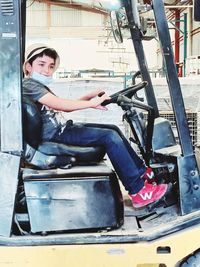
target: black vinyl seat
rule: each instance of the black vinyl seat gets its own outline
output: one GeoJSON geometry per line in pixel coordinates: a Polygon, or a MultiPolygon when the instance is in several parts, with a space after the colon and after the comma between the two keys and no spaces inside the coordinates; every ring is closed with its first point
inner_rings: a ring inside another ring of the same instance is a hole
{"type": "Polygon", "coordinates": [[[23,129],[24,145],[24,149],[23,158],[26,164],[31,165],[39,169],[47,169],[63,167],[69,167],[73,165],[94,163],[101,161],[105,155],[105,151],[103,147],[83,147],[61,144],[59,143],[42,141],[41,138],[42,124],[42,120],[40,112],[37,106],[33,101],[28,98],[23,97],[23,129]]]}

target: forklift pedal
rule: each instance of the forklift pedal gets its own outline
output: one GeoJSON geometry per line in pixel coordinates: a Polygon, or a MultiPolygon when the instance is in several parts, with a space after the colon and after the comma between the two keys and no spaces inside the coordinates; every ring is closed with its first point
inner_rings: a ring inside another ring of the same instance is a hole
{"type": "Polygon", "coordinates": [[[157,201],[154,202],[149,204],[147,207],[147,208],[151,213],[159,208],[160,209],[166,208],[170,206],[175,204],[177,201],[174,191],[174,188],[172,184],[170,183],[169,182],[167,191],[164,196],[157,201]]]}
{"type": "Polygon", "coordinates": [[[152,203],[147,206],[147,208],[150,213],[158,211],[156,210],[158,209],[166,208],[167,203],[166,202],[165,195],[164,197],[155,202],[152,203]]]}

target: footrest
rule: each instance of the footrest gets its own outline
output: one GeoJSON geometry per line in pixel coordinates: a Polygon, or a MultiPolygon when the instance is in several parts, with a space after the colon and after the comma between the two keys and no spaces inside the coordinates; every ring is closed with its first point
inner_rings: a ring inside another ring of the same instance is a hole
{"type": "Polygon", "coordinates": [[[176,145],[167,147],[155,150],[155,153],[164,155],[169,156],[173,156],[177,157],[181,155],[181,148],[179,144],[176,145]]]}

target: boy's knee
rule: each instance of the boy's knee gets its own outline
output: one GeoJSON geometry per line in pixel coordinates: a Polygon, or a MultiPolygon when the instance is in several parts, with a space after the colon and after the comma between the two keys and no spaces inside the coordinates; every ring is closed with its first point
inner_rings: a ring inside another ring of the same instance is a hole
{"type": "Polygon", "coordinates": [[[122,140],[118,133],[114,130],[108,130],[107,137],[109,138],[110,142],[117,143],[121,142],[122,140]]]}

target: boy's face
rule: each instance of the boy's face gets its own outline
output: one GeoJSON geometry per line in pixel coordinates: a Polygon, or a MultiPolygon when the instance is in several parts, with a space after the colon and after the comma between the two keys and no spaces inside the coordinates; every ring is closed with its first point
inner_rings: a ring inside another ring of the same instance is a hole
{"type": "Polygon", "coordinates": [[[55,64],[54,59],[49,57],[45,55],[41,56],[43,57],[39,57],[35,59],[32,63],[32,66],[30,63],[26,63],[26,69],[31,77],[32,72],[36,72],[43,75],[48,76],[52,76],[55,70],[55,64]]]}

